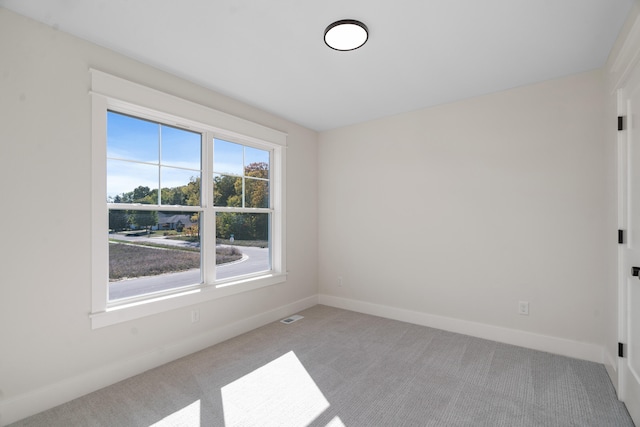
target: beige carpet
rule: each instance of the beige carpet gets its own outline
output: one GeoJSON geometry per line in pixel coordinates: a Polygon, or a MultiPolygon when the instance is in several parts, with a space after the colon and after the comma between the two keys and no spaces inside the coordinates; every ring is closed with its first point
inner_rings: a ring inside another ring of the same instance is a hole
{"type": "Polygon", "coordinates": [[[290,324],[274,323],[16,423],[13,426],[233,426],[510,426],[633,426],[623,404],[616,400],[614,390],[602,365],[525,349],[429,328],[323,306],[316,306],[301,313],[305,318],[290,324]]]}

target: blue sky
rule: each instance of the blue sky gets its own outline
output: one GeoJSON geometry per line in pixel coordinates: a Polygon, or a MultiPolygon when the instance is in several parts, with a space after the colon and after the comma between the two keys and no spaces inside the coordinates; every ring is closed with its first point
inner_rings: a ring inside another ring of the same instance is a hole
{"type": "Polygon", "coordinates": [[[262,162],[269,163],[269,152],[218,139],[214,139],[214,150],[215,154],[214,161],[214,173],[227,174],[242,175],[244,170],[244,166],[248,165],[255,162],[262,162]],[[244,153],[244,162],[243,160],[244,153]]]}
{"type": "MultiPolygon", "coordinates": [[[[175,187],[187,184],[191,178],[200,176],[201,134],[135,118],[114,112],[107,112],[107,196],[110,197],[130,191],[141,185],[153,189],[158,187],[159,177],[162,187],[175,187]]],[[[222,140],[216,139],[215,142],[214,173],[242,175],[245,165],[255,162],[269,162],[269,152],[222,140]]]]}

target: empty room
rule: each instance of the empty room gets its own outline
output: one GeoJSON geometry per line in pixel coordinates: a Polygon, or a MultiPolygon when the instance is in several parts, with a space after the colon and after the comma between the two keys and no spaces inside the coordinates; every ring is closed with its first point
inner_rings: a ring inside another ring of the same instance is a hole
{"type": "Polygon", "coordinates": [[[0,0],[0,177],[3,184],[0,271],[0,426],[627,426],[640,425],[640,168],[640,4],[640,0],[334,1],[325,2],[209,0],[188,1],[0,0]]]}

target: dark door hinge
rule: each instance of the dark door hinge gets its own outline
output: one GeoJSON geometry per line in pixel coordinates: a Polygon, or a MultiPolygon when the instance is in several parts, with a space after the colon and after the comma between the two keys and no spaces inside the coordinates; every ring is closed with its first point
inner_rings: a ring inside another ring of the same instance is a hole
{"type": "Polygon", "coordinates": [[[624,344],[619,342],[618,345],[618,357],[623,358],[624,358],[624,344]]]}
{"type": "Polygon", "coordinates": [[[623,131],[625,128],[625,116],[618,116],[617,120],[618,126],[618,131],[623,131]]]}
{"type": "Polygon", "coordinates": [[[624,244],[624,230],[619,229],[618,232],[618,244],[624,244]]]}

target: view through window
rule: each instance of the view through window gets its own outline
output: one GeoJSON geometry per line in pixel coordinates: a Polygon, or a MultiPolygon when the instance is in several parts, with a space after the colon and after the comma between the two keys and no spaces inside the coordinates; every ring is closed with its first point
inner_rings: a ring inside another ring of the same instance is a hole
{"type": "Polygon", "coordinates": [[[213,277],[215,283],[272,270],[271,241],[273,210],[270,190],[272,154],[270,150],[216,138],[210,131],[199,132],[113,111],[107,111],[107,204],[109,211],[109,301],[138,298],[205,284],[213,277]]]}
{"type": "Polygon", "coordinates": [[[217,243],[232,246],[241,245],[247,264],[226,265],[218,263],[217,279],[232,277],[239,273],[252,273],[271,269],[269,237],[271,220],[269,191],[270,161],[270,152],[218,139],[214,139],[213,196],[216,213],[216,229],[217,243]]]}

